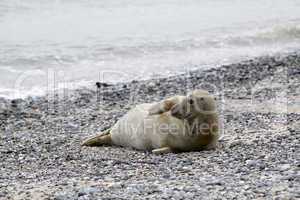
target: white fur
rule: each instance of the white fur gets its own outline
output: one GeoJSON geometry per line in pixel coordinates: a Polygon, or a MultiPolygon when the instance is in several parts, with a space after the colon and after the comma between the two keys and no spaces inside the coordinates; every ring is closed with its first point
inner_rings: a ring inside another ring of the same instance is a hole
{"type": "MultiPolygon", "coordinates": [[[[148,110],[154,104],[141,104],[132,109],[115,124],[110,131],[113,144],[123,146],[127,146],[142,150],[150,150],[162,147],[168,136],[169,137],[176,137],[178,142],[182,141],[181,138],[184,138],[184,133],[185,129],[183,120],[181,120],[171,116],[169,112],[165,113],[164,116],[160,115],[149,115],[148,110]]],[[[177,144],[181,146],[185,144],[177,144]]]]}

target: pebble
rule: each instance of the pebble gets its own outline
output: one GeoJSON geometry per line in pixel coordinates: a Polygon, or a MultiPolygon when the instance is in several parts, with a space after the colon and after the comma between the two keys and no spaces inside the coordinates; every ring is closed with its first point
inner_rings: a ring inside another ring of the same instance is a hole
{"type": "Polygon", "coordinates": [[[278,167],[279,171],[285,171],[291,168],[291,165],[289,164],[283,164],[278,167]]]}

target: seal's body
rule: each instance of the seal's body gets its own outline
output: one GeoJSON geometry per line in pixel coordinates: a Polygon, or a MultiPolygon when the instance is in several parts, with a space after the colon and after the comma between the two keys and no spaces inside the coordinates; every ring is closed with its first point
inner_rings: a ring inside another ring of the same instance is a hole
{"type": "Polygon", "coordinates": [[[215,147],[219,136],[218,131],[218,118],[215,107],[215,100],[207,91],[197,90],[186,96],[175,96],[158,103],[146,104],[142,104],[137,106],[131,110],[125,115],[110,129],[99,135],[85,141],[82,145],[89,146],[96,146],[106,144],[130,147],[141,150],[151,150],[155,153],[177,152],[210,149],[215,147]]]}
{"type": "Polygon", "coordinates": [[[158,115],[149,115],[148,111],[154,104],[142,104],[137,106],[131,110],[116,123],[112,128],[110,132],[113,144],[124,146],[129,146],[137,149],[144,150],[150,150],[154,149],[159,148],[166,145],[168,138],[172,133],[173,137],[180,137],[180,135],[184,133],[184,125],[183,120],[173,117],[170,112],[168,112],[158,115]]]}

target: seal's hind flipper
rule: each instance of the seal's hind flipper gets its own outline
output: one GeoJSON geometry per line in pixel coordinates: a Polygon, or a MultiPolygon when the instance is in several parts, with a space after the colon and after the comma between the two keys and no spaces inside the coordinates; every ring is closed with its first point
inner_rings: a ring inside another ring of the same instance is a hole
{"type": "Polygon", "coordinates": [[[81,145],[84,146],[96,146],[107,145],[111,145],[112,143],[111,137],[110,130],[106,130],[106,131],[98,135],[91,138],[85,140],[81,145]]]}
{"type": "Polygon", "coordinates": [[[171,148],[169,147],[163,147],[161,148],[160,148],[152,150],[152,153],[159,155],[158,154],[172,153],[173,152],[171,148]]]}

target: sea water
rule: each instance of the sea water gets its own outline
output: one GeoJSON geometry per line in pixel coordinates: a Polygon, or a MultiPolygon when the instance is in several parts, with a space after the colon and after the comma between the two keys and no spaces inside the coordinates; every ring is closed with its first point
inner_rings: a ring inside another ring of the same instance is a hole
{"type": "Polygon", "coordinates": [[[202,69],[213,67],[263,55],[270,55],[298,50],[300,46],[300,0],[162,0],[51,0],[0,0],[0,97],[17,98],[29,95],[43,95],[50,86],[56,88],[75,88],[92,85],[97,81],[112,83],[169,76],[195,69],[202,69]]]}

